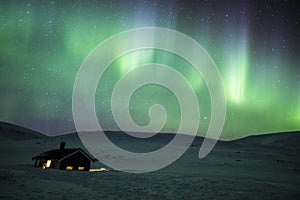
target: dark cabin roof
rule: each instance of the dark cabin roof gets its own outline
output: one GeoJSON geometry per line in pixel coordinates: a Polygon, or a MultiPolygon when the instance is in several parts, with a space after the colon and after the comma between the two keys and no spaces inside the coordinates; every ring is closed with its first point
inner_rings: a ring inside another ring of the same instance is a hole
{"type": "Polygon", "coordinates": [[[32,160],[37,159],[55,159],[62,160],[67,157],[72,156],[70,155],[77,153],[75,152],[80,152],[86,156],[87,158],[93,162],[97,161],[94,159],[86,153],[80,148],[71,148],[69,149],[56,149],[47,151],[36,156],[32,157],[32,160]]]}

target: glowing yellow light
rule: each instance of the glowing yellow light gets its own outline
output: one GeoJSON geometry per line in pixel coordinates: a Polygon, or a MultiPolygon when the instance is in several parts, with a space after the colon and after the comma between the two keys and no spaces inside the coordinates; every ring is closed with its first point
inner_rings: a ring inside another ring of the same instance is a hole
{"type": "Polygon", "coordinates": [[[84,167],[80,167],[82,166],[78,167],[78,170],[81,170],[79,171],[84,170],[84,167]]]}
{"type": "Polygon", "coordinates": [[[68,166],[67,165],[66,170],[73,170],[73,166],[68,166]]]}
{"type": "Polygon", "coordinates": [[[47,168],[49,168],[51,165],[51,160],[47,160],[46,167],[47,168]]]}
{"type": "Polygon", "coordinates": [[[109,169],[105,168],[100,168],[98,169],[91,169],[88,171],[93,172],[98,172],[105,171],[109,171],[109,169]]]}

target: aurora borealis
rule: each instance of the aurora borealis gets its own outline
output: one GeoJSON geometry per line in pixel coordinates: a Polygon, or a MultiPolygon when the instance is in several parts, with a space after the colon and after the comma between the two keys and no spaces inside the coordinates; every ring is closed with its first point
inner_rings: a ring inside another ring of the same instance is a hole
{"type": "MultiPolygon", "coordinates": [[[[77,71],[86,56],[99,43],[113,35],[133,28],[148,27],[160,27],[173,29],[188,35],[204,47],[217,65],[224,82],[227,104],[227,116],[221,139],[232,139],[254,134],[300,130],[300,45],[300,12],[296,1],[269,2],[257,1],[139,1],[118,1],[0,1],[0,77],[1,105],[0,120],[10,122],[37,130],[50,136],[75,131],[72,115],[72,90],[77,71]]],[[[100,123],[108,130],[117,130],[110,110],[110,98],[115,82],[131,67],[149,62],[162,63],[173,67],[185,76],[190,82],[197,95],[201,112],[199,135],[207,128],[210,117],[210,102],[207,89],[202,79],[185,60],[169,53],[158,50],[141,50],[121,57],[113,62],[98,86],[96,97],[96,106],[100,123]]],[[[143,125],[149,122],[147,112],[151,105],[158,103],[164,105],[169,115],[163,132],[174,132],[178,126],[180,113],[178,102],[171,92],[156,85],[150,85],[141,88],[134,93],[130,105],[132,117],[137,123],[143,125]]],[[[159,74],[168,78],[172,78],[165,74],[159,74]]]]}

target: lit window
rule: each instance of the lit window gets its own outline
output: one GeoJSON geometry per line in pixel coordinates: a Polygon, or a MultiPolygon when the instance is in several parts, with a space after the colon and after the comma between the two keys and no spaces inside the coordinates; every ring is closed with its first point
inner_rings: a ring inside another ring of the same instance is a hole
{"type": "Polygon", "coordinates": [[[84,170],[84,167],[80,167],[82,166],[78,167],[78,170],[84,170]]]}
{"type": "Polygon", "coordinates": [[[51,160],[47,160],[46,167],[47,168],[49,168],[51,164],[51,160]]]}
{"type": "Polygon", "coordinates": [[[67,165],[66,170],[73,170],[73,166],[68,166],[67,165]]]}

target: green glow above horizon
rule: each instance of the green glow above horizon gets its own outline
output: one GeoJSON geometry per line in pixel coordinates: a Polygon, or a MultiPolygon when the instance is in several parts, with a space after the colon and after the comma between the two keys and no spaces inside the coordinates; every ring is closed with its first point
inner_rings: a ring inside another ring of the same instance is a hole
{"type": "Polygon", "coordinates": [[[247,77],[248,60],[247,49],[246,45],[242,45],[242,46],[237,48],[239,53],[238,55],[230,55],[230,60],[228,68],[228,71],[229,75],[227,79],[228,87],[227,85],[228,91],[228,96],[229,96],[228,100],[236,103],[240,103],[244,100],[246,91],[247,77]]]}
{"type": "MultiPolygon", "coordinates": [[[[255,14],[257,9],[241,2],[228,6],[222,4],[214,5],[208,2],[192,3],[175,1],[171,3],[158,2],[124,1],[117,2],[107,1],[95,3],[74,3],[66,1],[42,2],[34,1],[25,2],[1,2],[0,11],[0,71],[1,105],[0,120],[8,121],[42,131],[49,135],[74,131],[72,115],[72,92],[75,76],[81,64],[90,51],[107,38],[122,31],[140,27],[155,26],[174,29],[191,37],[206,49],[218,67],[223,78],[227,100],[227,116],[222,138],[227,139],[237,138],[253,134],[295,130],[300,130],[300,73],[299,38],[297,34],[299,30],[299,19],[293,10],[293,5],[282,2],[278,13],[267,10],[264,2],[258,3],[265,14],[255,14]]],[[[110,96],[114,85],[122,75],[139,65],[150,63],[159,63],[171,66],[182,74],[189,82],[197,94],[201,115],[198,135],[203,135],[208,126],[210,117],[210,99],[205,83],[189,63],[175,55],[158,50],[140,50],[121,56],[113,62],[98,86],[96,97],[96,106],[99,119],[105,128],[111,130],[117,129],[112,117],[110,106],[110,96]]],[[[131,112],[135,121],[140,124],[145,124],[149,121],[148,110],[154,103],[161,103],[168,111],[168,121],[163,131],[170,132],[176,131],[180,116],[179,104],[171,92],[159,87],[146,86],[139,89],[131,99],[131,112]]],[[[173,78],[157,72],[157,76],[173,78]]]]}

